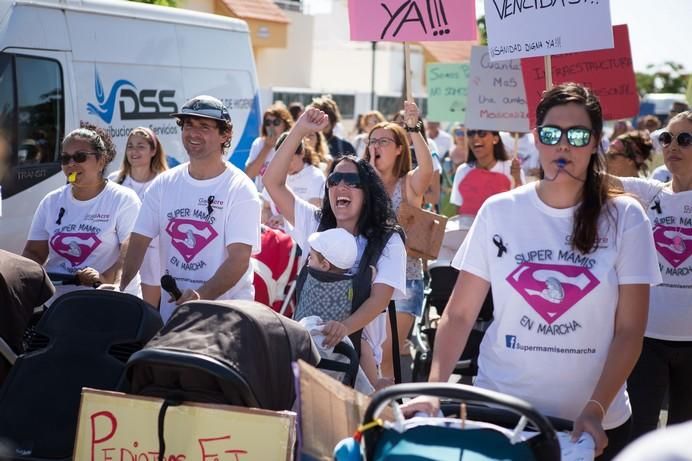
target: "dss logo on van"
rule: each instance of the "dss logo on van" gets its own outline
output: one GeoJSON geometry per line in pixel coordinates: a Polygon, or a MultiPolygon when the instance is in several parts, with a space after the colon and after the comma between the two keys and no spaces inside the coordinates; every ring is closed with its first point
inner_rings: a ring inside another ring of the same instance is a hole
{"type": "Polygon", "coordinates": [[[105,123],[111,124],[113,117],[117,100],[120,113],[121,120],[139,120],[166,119],[172,114],[178,112],[178,107],[174,100],[175,96],[175,90],[142,89],[137,92],[136,86],[130,80],[120,79],[115,82],[106,96],[98,71],[95,71],[95,93],[97,104],[87,103],[87,112],[101,118],[105,123]]]}

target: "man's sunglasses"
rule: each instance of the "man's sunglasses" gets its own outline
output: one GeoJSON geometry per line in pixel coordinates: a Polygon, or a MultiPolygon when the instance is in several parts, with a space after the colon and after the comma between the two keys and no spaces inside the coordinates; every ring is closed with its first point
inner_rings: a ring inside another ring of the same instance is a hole
{"type": "Polygon", "coordinates": [[[327,186],[332,187],[336,186],[343,181],[346,186],[350,188],[362,188],[360,177],[357,173],[350,173],[332,172],[327,179],[327,186]]]}
{"type": "Polygon", "coordinates": [[[686,132],[679,133],[675,138],[672,133],[665,131],[659,135],[659,141],[663,147],[667,147],[671,145],[674,138],[677,142],[678,146],[683,147],[689,147],[692,143],[692,133],[686,132]]]}
{"type": "Polygon", "coordinates": [[[89,155],[93,155],[98,156],[100,152],[90,152],[78,151],[71,155],[64,153],[60,155],[60,161],[62,165],[68,165],[72,159],[77,163],[84,163],[87,159],[89,155]]]}
{"type": "Polygon", "coordinates": [[[471,138],[472,137],[477,135],[480,138],[484,138],[491,132],[484,130],[467,130],[467,137],[471,138]]]}
{"type": "Polygon", "coordinates": [[[557,126],[545,125],[538,127],[538,133],[540,142],[545,145],[558,145],[564,133],[566,133],[568,144],[574,147],[584,147],[588,145],[591,139],[591,129],[581,126],[575,126],[564,129],[557,126]]]}
{"type": "Polygon", "coordinates": [[[265,119],[263,123],[266,125],[264,126],[272,126],[272,125],[276,127],[280,126],[282,122],[282,120],[278,118],[274,118],[276,119],[265,119]]]}

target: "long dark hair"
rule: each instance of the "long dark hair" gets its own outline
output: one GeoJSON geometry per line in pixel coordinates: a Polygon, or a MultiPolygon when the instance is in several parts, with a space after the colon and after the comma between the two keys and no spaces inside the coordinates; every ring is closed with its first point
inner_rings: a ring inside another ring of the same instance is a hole
{"type": "MultiPolygon", "coordinates": [[[[391,201],[379,176],[370,164],[352,155],[344,155],[333,161],[328,171],[330,175],[339,163],[346,161],[352,162],[356,166],[361,183],[364,197],[363,206],[357,224],[357,232],[365,237],[377,247],[382,247],[386,244],[385,237],[393,231],[403,236],[403,232],[397,221],[391,201]]],[[[336,219],[330,204],[327,187],[325,184],[325,196],[322,202],[322,209],[317,212],[319,223],[318,230],[319,232],[337,227],[336,219]]]]}
{"type": "MultiPolygon", "coordinates": [[[[493,156],[496,161],[504,161],[509,160],[509,156],[506,151],[502,139],[497,131],[487,131],[490,135],[498,137],[499,141],[493,145],[493,156]]],[[[468,149],[467,164],[476,166],[477,160],[470,146],[471,142],[468,142],[468,149]]]]}
{"type": "Polygon", "coordinates": [[[603,157],[598,151],[603,128],[602,109],[598,97],[588,88],[576,83],[564,83],[545,92],[536,109],[536,118],[538,127],[542,124],[549,110],[554,107],[569,104],[576,104],[584,108],[591,122],[592,135],[595,140],[595,150],[591,155],[582,192],[581,203],[575,211],[571,247],[584,254],[591,253],[597,249],[599,219],[608,199],[618,195],[617,191],[611,189],[605,176],[605,165],[603,157]]]}

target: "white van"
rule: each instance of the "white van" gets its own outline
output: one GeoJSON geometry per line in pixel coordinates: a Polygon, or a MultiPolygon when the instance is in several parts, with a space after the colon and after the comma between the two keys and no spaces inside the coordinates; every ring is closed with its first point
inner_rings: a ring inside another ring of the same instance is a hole
{"type": "Polygon", "coordinates": [[[234,125],[233,143],[229,152],[235,164],[244,167],[251,143],[258,134],[261,118],[257,76],[247,25],[244,21],[207,14],[119,0],[0,0],[0,129],[10,138],[9,165],[0,181],[2,188],[2,215],[0,219],[0,248],[21,253],[33,214],[43,196],[66,182],[59,163],[60,142],[64,135],[86,121],[101,126],[110,132],[118,149],[118,155],[108,170],[119,168],[127,135],[136,126],[147,126],[157,133],[165,149],[171,166],[187,160],[177,125],[171,116],[188,98],[201,94],[209,94],[222,100],[229,109],[234,125]]]}

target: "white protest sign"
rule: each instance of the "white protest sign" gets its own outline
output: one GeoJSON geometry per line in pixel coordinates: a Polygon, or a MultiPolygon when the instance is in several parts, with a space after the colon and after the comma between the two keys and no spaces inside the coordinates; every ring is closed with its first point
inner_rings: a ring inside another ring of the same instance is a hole
{"type": "Polygon", "coordinates": [[[471,63],[471,76],[469,81],[468,98],[466,113],[466,127],[472,129],[482,129],[496,131],[506,131],[529,132],[529,117],[520,60],[512,60],[497,62],[491,62],[487,47],[476,46],[472,48],[471,63]]]}
{"type": "Polygon", "coordinates": [[[485,15],[490,59],[496,61],[526,57],[543,56],[610,48],[614,47],[609,0],[485,0],[485,15]]]}

